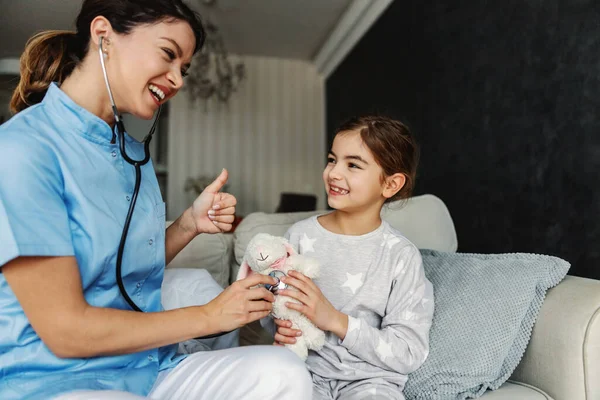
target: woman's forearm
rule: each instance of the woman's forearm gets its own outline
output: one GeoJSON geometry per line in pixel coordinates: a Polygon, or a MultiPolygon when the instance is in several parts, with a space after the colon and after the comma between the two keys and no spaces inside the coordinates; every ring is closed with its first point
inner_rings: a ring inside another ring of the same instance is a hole
{"type": "Polygon", "coordinates": [[[170,311],[146,313],[88,306],[75,321],[76,326],[72,325],[61,334],[60,342],[55,342],[53,351],[60,357],[67,358],[80,358],[130,353],[142,351],[184,341],[200,336],[208,335],[216,332],[202,306],[182,308],[170,311]]]}
{"type": "Polygon", "coordinates": [[[190,214],[191,210],[187,209],[182,215],[167,228],[165,235],[165,265],[168,265],[177,254],[192,240],[196,237],[197,233],[194,226],[191,224],[192,219],[190,214]]]}
{"type": "Polygon", "coordinates": [[[76,258],[72,256],[58,257],[18,257],[2,266],[2,273],[23,309],[32,327],[43,342],[59,358],[81,358],[137,352],[212,334],[235,329],[264,317],[272,310],[273,295],[264,288],[259,289],[254,287],[261,284],[276,284],[272,277],[257,274],[232,284],[214,299],[205,305],[188,307],[167,311],[147,313],[91,306],[86,300],[81,285],[81,278],[76,258]]]}
{"type": "Polygon", "coordinates": [[[63,358],[79,358],[136,352],[175,343],[196,337],[209,335],[227,329],[228,325],[222,326],[221,307],[211,303],[201,306],[190,307],[169,311],[147,313],[91,306],[86,300],[81,285],[81,278],[76,258],[72,255],[63,257],[19,257],[2,266],[2,273],[23,309],[31,325],[41,339],[56,356],[63,358]]]}

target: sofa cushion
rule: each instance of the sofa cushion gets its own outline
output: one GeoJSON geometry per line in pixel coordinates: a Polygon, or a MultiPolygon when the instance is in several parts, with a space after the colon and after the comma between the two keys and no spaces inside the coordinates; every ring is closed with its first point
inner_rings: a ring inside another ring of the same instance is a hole
{"type": "Polygon", "coordinates": [[[530,254],[463,254],[422,250],[423,263],[426,275],[434,286],[435,310],[430,336],[430,353],[424,364],[409,376],[405,391],[407,399],[448,399],[476,397],[482,394],[488,389],[496,389],[509,378],[521,359],[529,341],[532,329],[548,289],[558,284],[566,276],[570,263],[555,257],[530,254]]]}
{"type": "Polygon", "coordinates": [[[431,194],[427,194],[413,197],[407,201],[403,202],[402,201],[390,203],[384,207],[381,214],[383,219],[387,221],[393,227],[398,230],[416,246],[421,249],[429,249],[448,252],[455,252],[458,246],[456,233],[454,225],[448,209],[441,199],[431,194]]]}
{"type": "MultiPolygon", "coordinates": [[[[202,234],[193,239],[185,248],[180,251],[166,268],[189,268],[206,269],[221,286],[225,287],[229,285],[230,277],[230,266],[233,255],[232,250],[233,234],[202,234]]],[[[169,221],[167,226],[173,222],[169,221]]]]}
{"type": "MultiPolygon", "coordinates": [[[[452,219],[445,204],[436,196],[428,194],[414,197],[406,201],[393,202],[385,206],[381,215],[390,225],[400,231],[419,248],[424,248],[452,252],[457,250],[457,237],[452,219]]],[[[234,280],[249,242],[254,235],[262,232],[274,235],[283,236],[289,227],[296,222],[317,214],[327,213],[327,210],[316,211],[273,214],[259,213],[253,213],[244,218],[234,232],[234,261],[231,266],[230,279],[234,280]]]]}

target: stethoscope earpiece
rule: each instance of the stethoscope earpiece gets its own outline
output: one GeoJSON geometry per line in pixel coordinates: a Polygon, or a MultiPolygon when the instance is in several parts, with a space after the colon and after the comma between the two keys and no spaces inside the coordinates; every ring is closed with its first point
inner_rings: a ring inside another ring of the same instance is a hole
{"type": "Polygon", "coordinates": [[[99,50],[105,60],[108,56],[108,51],[104,48],[103,44],[109,45],[109,40],[104,38],[105,37],[101,36],[99,38],[99,50]]]}

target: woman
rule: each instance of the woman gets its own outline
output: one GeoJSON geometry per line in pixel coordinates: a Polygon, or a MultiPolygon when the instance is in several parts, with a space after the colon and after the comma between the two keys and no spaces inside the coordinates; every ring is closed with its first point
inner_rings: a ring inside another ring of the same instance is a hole
{"type": "Polygon", "coordinates": [[[163,311],[160,300],[164,266],[198,234],[228,231],[233,221],[235,197],[218,192],[228,178],[225,170],[165,232],[165,210],[151,163],[133,166],[126,159],[144,159],[144,145],[125,135],[117,112],[126,112],[145,119],[151,118],[163,103],[178,93],[193,55],[203,45],[204,31],[198,17],[180,0],[85,0],[77,20],[77,32],[43,32],[30,40],[21,61],[21,80],[10,105],[17,114],[0,129],[0,398],[127,399],[148,396],[158,399],[285,398],[309,399],[312,386],[304,365],[286,350],[272,346],[240,348],[196,353],[185,358],[175,353],[177,342],[230,331],[268,315],[274,296],[258,284],[274,283],[271,277],[256,276],[233,284],[206,305],[163,311]],[[139,196],[132,195],[140,172],[139,196]],[[130,225],[123,221],[131,213],[130,225]]]}

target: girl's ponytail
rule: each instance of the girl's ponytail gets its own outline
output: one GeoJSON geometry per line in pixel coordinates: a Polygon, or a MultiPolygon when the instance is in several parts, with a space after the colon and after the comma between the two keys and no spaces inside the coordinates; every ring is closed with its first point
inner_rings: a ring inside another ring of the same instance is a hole
{"type": "Polygon", "coordinates": [[[53,82],[62,83],[66,77],[70,74],[83,57],[87,43],[82,45],[81,41],[76,32],[54,30],[41,32],[32,37],[27,43],[25,50],[20,59],[20,81],[12,96],[10,106],[12,112],[16,113],[42,101],[49,86],[53,82]]]}

